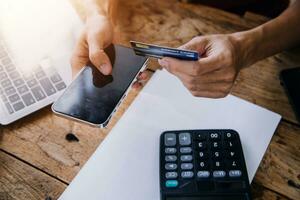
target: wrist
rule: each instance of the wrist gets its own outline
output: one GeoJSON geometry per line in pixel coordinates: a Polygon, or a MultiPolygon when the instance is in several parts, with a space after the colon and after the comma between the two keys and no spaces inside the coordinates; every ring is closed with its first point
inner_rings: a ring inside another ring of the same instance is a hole
{"type": "Polygon", "coordinates": [[[241,64],[241,68],[242,68],[250,66],[264,57],[264,52],[262,52],[260,46],[262,43],[262,31],[258,29],[252,29],[252,30],[240,32],[233,33],[229,35],[229,37],[234,46],[238,53],[239,59],[242,63],[241,64]]]}

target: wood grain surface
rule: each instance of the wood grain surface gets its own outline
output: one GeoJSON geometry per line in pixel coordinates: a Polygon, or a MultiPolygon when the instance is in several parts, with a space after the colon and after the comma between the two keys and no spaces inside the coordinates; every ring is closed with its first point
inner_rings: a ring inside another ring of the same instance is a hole
{"type": "Polygon", "coordinates": [[[0,200],[9,200],[16,199],[20,200],[41,199],[45,199],[46,197],[50,197],[54,199],[58,198],[61,193],[65,190],[66,186],[67,185],[46,174],[36,169],[1,151],[0,152],[0,200]]]}
{"type": "MultiPolygon", "coordinates": [[[[139,91],[132,90],[106,129],[99,129],[55,116],[48,107],[8,126],[0,127],[0,153],[0,199],[24,199],[17,191],[19,186],[24,194],[29,195],[27,199],[42,199],[49,194],[55,199],[71,181],[135,98],[139,91]],[[73,133],[78,140],[72,141],[66,140],[66,134],[73,133]],[[14,186],[13,181],[18,181],[19,185],[14,186]]],[[[280,84],[278,77],[280,70],[295,66],[300,63],[300,52],[296,49],[266,59],[241,72],[231,93],[282,115],[284,120],[280,123],[255,177],[252,187],[255,199],[300,199],[300,126],[296,120],[287,98],[280,84]]],[[[119,14],[117,43],[129,45],[129,40],[135,40],[171,46],[176,47],[198,35],[227,33],[249,29],[263,23],[269,19],[248,13],[244,18],[226,12],[203,6],[179,3],[175,0],[132,0],[123,2],[119,14]]],[[[71,0],[81,16],[85,16],[80,0],[71,0]]],[[[152,61],[149,67],[152,71],[158,69],[156,61],[152,61]]]]}

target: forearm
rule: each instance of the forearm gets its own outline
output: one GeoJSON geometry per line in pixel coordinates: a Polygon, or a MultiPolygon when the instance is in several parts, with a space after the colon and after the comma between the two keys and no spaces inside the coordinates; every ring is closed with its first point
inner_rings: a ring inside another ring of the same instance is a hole
{"type": "Polygon", "coordinates": [[[248,31],[240,32],[232,34],[236,41],[243,47],[245,52],[244,59],[248,60],[249,63],[246,63],[246,65],[250,65],[257,61],[280,52],[287,49],[295,46],[300,43],[300,0],[297,0],[294,5],[290,7],[282,14],[278,17],[258,27],[248,31]]]}

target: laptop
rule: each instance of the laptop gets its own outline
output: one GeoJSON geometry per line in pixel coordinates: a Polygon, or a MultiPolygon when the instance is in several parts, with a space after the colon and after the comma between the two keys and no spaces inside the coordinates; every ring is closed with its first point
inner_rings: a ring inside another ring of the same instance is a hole
{"type": "Polygon", "coordinates": [[[82,27],[82,23],[76,12],[67,0],[28,0],[24,1],[14,0],[0,0],[0,124],[5,125],[9,124],[42,108],[54,102],[71,81],[71,74],[70,57],[79,34],[82,27]]]}

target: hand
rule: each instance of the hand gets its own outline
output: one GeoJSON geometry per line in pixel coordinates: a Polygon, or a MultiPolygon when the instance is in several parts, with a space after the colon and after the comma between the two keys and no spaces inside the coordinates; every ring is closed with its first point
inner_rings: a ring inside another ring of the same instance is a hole
{"type": "Polygon", "coordinates": [[[101,15],[95,14],[94,15],[87,17],[85,29],[83,31],[78,41],[72,56],[71,61],[73,76],[78,73],[79,70],[83,67],[89,62],[99,69],[99,71],[105,75],[109,75],[112,71],[112,67],[109,58],[106,54],[103,49],[112,43],[114,36],[114,32],[113,27],[110,21],[107,17],[101,15]]]}
{"type": "MultiPolygon", "coordinates": [[[[113,27],[111,23],[105,16],[98,15],[94,15],[87,18],[86,25],[78,41],[74,51],[71,60],[73,78],[89,61],[100,70],[99,71],[105,75],[109,75],[112,71],[112,67],[109,58],[103,50],[103,49],[111,44],[114,38],[114,32],[113,27]]],[[[143,72],[138,76],[138,80],[133,85],[133,89],[139,89],[149,76],[147,72],[143,72]]]]}
{"type": "Polygon", "coordinates": [[[178,77],[189,91],[195,96],[200,97],[221,98],[229,94],[236,78],[241,68],[248,65],[243,58],[242,49],[238,47],[238,43],[234,39],[232,35],[213,35],[209,36],[204,36],[196,37],[180,48],[184,49],[195,50],[202,56],[198,61],[184,61],[166,57],[160,60],[159,59],[159,64],[171,73],[178,77]]]}

